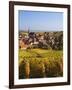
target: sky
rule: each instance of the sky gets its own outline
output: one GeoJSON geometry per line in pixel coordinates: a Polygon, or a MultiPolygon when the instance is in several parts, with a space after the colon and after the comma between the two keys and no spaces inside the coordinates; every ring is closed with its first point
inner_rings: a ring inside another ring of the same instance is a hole
{"type": "Polygon", "coordinates": [[[29,31],[38,31],[36,32],[41,31],[39,32],[44,31],[42,32],[47,31],[63,31],[63,13],[61,12],[55,12],[41,11],[29,11],[19,10],[18,14],[19,16],[18,15],[19,24],[18,22],[19,30],[24,31],[29,29],[29,31]]]}

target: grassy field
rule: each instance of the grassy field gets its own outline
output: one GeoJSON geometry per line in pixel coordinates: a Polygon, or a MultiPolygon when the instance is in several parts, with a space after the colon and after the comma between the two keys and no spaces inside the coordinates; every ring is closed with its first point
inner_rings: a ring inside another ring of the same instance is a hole
{"type": "Polygon", "coordinates": [[[58,51],[59,50],[55,51],[57,50],[48,50],[42,49],[36,48],[38,49],[31,49],[23,50],[19,49],[19,79],[30,78],[36,78],[51,77],[59,77],[63,76],[63,51],[62,50],[58,51]]]}

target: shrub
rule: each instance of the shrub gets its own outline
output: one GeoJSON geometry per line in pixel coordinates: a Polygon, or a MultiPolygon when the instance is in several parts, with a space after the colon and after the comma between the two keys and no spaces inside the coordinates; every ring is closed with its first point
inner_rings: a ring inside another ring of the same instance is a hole
{"type": "Polygon", "coordinates": [[[41,62],[41,60],[33,59],[30,61],[30,78],[40,78],[45,76],[45,70],[44,63],[41,62]]]}
{"type": "Polygon", "coordinates": [[[20,79],[25,78],[29,78],[30,70],[29,61],[25,59],[20,63],[19,70],[19,77],[20,79]]]}
{"type": "Polygon", "coordinates": [[[46,77],[58,77],[63,75],[63,73],[62,62],[59,62],[59,60],[50,60],[47,62],[45,62],[45,69],[46,77]]]}

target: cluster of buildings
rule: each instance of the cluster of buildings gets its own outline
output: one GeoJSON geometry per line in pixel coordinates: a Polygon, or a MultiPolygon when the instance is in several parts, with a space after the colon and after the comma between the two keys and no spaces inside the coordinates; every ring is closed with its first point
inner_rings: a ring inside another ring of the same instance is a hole
{"type": "Polygon", "coordinates": [[[63,32],[62,31],[58,32],[31,32],[27,31],[29,32],[23,32],[25,31],[21,32],[20,30],[19,35],[19,48],[24,49],[24,50],[28,48],[37,48],[50,49],[60,50],[63,49],[63,32]]]}
{"type": "Polygon", "coordinates": [[[44,36],[44,35],[39,34],[41,33],[29,32],[23,33],[25,32],[21,33],[19,33],[19,48],[24,49],[26,49],[34,45],[37,45],[41,42],[45,43],[44,36]]]}

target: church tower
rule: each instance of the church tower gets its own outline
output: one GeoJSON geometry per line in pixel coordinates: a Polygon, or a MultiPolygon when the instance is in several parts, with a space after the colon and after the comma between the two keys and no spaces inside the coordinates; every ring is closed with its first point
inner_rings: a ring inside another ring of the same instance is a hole
{"type": "Polygon", "coordinates": [[[29,33],[29,27],[28,29],[28,35],[29,33]]]}

